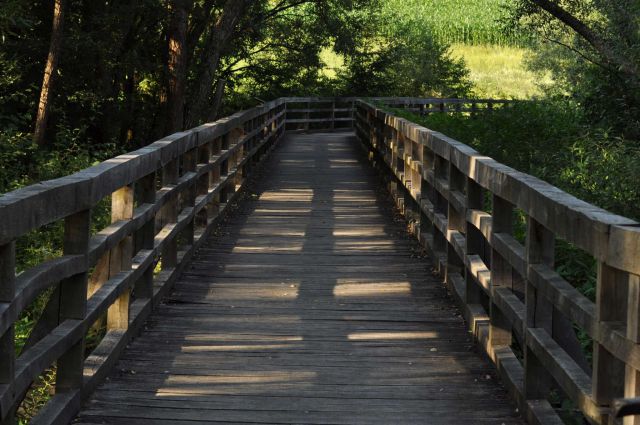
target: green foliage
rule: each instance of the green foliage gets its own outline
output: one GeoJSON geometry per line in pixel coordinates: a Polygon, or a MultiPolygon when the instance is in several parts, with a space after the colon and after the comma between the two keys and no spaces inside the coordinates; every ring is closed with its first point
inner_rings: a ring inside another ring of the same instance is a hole
{"type": "MultiPolygon", "coordinates": [[[[366,36],[361,37],[346,47],[341,46],[346,57],[346,68],[338,73],[345,84],[342,92],[348,95],[369,96],[464,96],[470,94],[471,86],[467,71],[462,60],[452,58],[448,51],[448,46],[436,39],[431,28],[424,23],[419,15],[408,14],[399,18],[390,2],[386,1],[381,9],[368,16],[366,36]]],[[[402,10],[411,11],[410,7],[402,10]]]]}
{"type": "Polygon", "coordinates": [[[600,40],[605,47],[598,49],[571,29],[536,6],[529,0],[516,0],[511,12],[511,21],[514,27],[533,34],[543,42],[531,64],[533,69],[551,70],[556,85],[548,88],[551,94],[568,94],[580,103],[593,125],[611,129],[629,139],[640,140],[640,71],[637,65],[640,61],[640,3],[634,0],[558,0],[559,5],[581,22],[600,40]]]}

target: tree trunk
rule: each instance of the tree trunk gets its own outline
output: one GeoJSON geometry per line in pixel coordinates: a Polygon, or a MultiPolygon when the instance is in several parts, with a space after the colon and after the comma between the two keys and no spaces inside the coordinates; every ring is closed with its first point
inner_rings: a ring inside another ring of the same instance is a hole
{"type": "Polygon", "coordinates": [[[39,146],[43,146],[45,142],[46,129],[49,116],[50,106],[52,99],[52,86],[54,82],[57,71],[62,42],[64,15],[66,4],[66,0],[55,0],[54,4],[53,23],[49,51],[45,68],[38,108],[34,132],[34,140],[39,146]]]}
{"type": "Polygon", "coordinates": [[[222,54],[227,47],[232,38],[237,23],[247,7],[254,0],[226,0],[222,13],[209,35],[204,53],[206,54],[196,81],[187,118],[187,127],[192,127],[198,124],[201,119],[206,118],[208,108],[207,105],[215,79],[215,75],[219,65],[222,54]]]}
{"type": "Polygon", "coordinates": [[[222,78],[217,81],[216,90],[212,106],[209,115],[208,122],[214,122],[219,116],[223,101],[225,88],[226,87],[227,79],[222,78]]]}
{"type": "Polygon", "coordinates": [[[169,134],[182,130],[184,126],[184,110],[187,61],[187,35],[189,12],[192,6],[193,1],[185,0],[171,0],[169,5],[170,9],[170,17],[168,29],[168,64],[167,68],[168,72],[167,91],[168,112],[166,133],[169,134]]]}

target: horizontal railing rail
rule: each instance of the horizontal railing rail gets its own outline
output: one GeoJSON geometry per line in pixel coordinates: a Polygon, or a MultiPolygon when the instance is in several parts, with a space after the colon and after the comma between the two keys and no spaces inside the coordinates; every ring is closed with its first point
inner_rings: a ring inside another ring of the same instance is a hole
{"type": "Polygon", "coordinates": [[[356,131],[359,139],[369,150],[371,160],[389,176],[390,188],[399,206],[411,221],[413,231],[427,249],[452,293],[459,302],[478,341],[496,365],[506,385],[530,423],[562,423],[548,400],[551,392],[557,390],[565,394],[589,422],[597,424],[614,423],[617,414],[615,398],[640,396],[640,226],[635,221],[615,215],[580,200],[536,178],[507,167],[459,142],[392,114],[366,101],[357,101],[356,106],[356,131]],[[556,240],[563,240],[586,252],[597,261],[596,301],[592,302],[559,274],[554,265],[556,240]],[[593,340],[593,367],[585,359],[574,331],[575,326],[593,340]],[[516,212],[526,217],[526,236],[523,242],[515,232],[516,212]]]}
{"type": "Polygon", "coordinates": [[[0,423],[12,423],[19,404],[32,383],[46,370],[56,364],[55,394],[34,419],[33,423],[67,423],[78,410],[80,401],[89,394],[106,375],[130,339],[138,331],[153,308],[172,285],[188,260],[211,231],[216,220],[230,205],[259,160],[271,149],[284,132],[286,99],[279,99],[215,122],[172,135],[133,152],[114,158],[70,176],[30,186],[1,196],[0,204],[0,423]],[[64,220],[63,255],[41,263],[15,276],[16,240],[30,232],[60,220],[64,220]],[[14,325],[28,306],[47,291],[51,293],[41,318],[34,326],[27,344],[19,355],[15,354],[14,325]],[[111,202],[111,224],[93,235],[90,226],[92,209],[105,200],[111,202]],[[104,324],[106,334],[86,358],[86,334],[97,322],[104,324]]]}
{"type": "Polygon", "coordinates": [[[475,99],[463,98],[421,98],[407,97],[393,98],[380,97],[366,99],[375,104],[381,104],[392,108],[403,109],[421,115],[428,115],[434,113],[469,113],[474,114],[480,112],[487,111],[512,105],[518,102],[526,102],[521,100],[491,99],[483,99],[479,98],[475,99]]]}

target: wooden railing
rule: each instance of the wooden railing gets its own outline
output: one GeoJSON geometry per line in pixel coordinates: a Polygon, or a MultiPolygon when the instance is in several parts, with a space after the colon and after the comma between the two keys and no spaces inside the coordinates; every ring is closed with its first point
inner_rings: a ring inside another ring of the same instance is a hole
{"type": "Polygon", "coordinates": [[[5,195],[0,200],[0,423],[12,423],[19,404],[32,383],[46,370],[56,363],[55,395],[34,419],[33,423],[66,423],[74,416],[81,401],[106,375],[130,339],[138,331],[153,308],[167,291],[195,250],[212,230],[214,222],[229,206],[256,164],[283,134],[286,100],[280,99],[207,125],[172,135],[136,151],[115,158],[70,176],[30,186],[5,195]],[[63,255],[15,275],[16,240],[29,232],[60,220],[64,220],[63,255]],[[15,352],[14,325],[24,310],[38,297],[48,291],[53,292],[39,322],[33,328],[30,341],[17,357],[15,352]],[[111,225],[92,235],[90,226],[92,209],[106,198],[111,204],[111,225]],[[106,325],[106,334],[86,358],[85,340],[88,330],[97,323],[106,325]]]}
{"type": "MultiPolygon", "coordinates": [[[[612,405],[618,414],[625,404],[613,399],[640,396],[640,227],[636,222],[607,212],[573,197],[542,181],[501,164],[463,144],[382,110],[363,100],[356,103],[356,131],[359,139],[369,150],[371,160],[389,176],[390,187],[400,207],[411,221],[413,231],[427,249],[452,293],[460,304],[477,340],[496,365],[505,384],[530,423],[563,423],[548,400],[552,391],[563,395],[593,424],[615,423],[612,405]],[[554,267],[554,251],[557,239],[564,240],[592,256],[597,262],[596,302],[592,302],[562,277],[554,267]],[[574,327],[587,334],[593,341],[593,367],[586,361],[577,341],[574,327]],[[519,238],[515,231],[516,213],[526,218],[526,238],[519,238]]],[[[640,416],[625,418],[625,424],[640,424],[640,416]]]]}
{"type": "Polygon", "coordinates": [[[428,115],[434,113],[469,113],[474,114],[483,111],[490,111],[497,108],[501,108],[522,101],[498,99],[477,99],[455,98],[424,98],[402,97],[395,98],[381,97],[368,99],[369,101],[382,104],[392,108],[403,109],[421,115],[428,115]]]}
{"type": "MultiPolygon", "coordinates": [[[[393,194],[413,224],[414,232],[430,251],[440,272],[459,301],[476,336],[504,378],[504,382],[531,423],[555,423],[559,420],[547,400],[550,390],[561,389],[591,422],[603,424],[610,420],[614,398],[638,396],[640,361],[640,228],[637,223],[586,204],[545,183],[484,157],[465,145],[376,108],[366,101],[350,98],[283,98],[210,124],[167,137],[148,146],[67,177],[30,186],[0,197],[0,423],[10,423],[30,384],[55,363],[57,367],[55,395],[38,414],[33,423],[66,423],[109,371],[130,339],[134,336],[237,195],[251,170],[287,131],[350,130],[354,125],[359,138],[370,150],[372,160],[388,174],[393,194]],[[555,238],[563,239],[591,254],[598,261],[597,300],[593,303],[557,274],[553,264],[555,238]],[[15,275],[16,240],[51,223],[64,222],[63,254],[15,275]],[[24,349],[16,356],[14,324],[35,300],[48,294],[49,300],[24,349]],[[111,225],[96,232],[91,231],[91,211],[106,201],[111,204],[111,225]],[[593,339],[593,371],[582,356],[573,329],[574,324],[593,339]],[[513,210],[527,216],[527,238],[524,244],[515,237],[513,210]],[[107,332],[87,356],[86,335],[98,323],[107,332]]],[[[436,105],[437,100],[378,98],[374,101],[389,105],[436,105]]],[[[615,404],[616,412],[636,412],[633,400],[615,404]]],[[[436,107],[438,113],[452,109],[436,107]]]]}
{"type": "Polygon", "coordinates": [[[353,130],[354,117],[353,115],[355,98],[287,98],[286,121],[286,131],[326,131],[353,130]]]}

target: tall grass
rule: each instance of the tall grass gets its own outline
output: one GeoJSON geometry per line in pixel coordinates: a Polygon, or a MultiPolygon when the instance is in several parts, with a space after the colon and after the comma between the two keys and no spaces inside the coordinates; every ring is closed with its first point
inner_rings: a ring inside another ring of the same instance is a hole
{"type": "Polygon", "coordinates": [[[523,47],[486,45],[452,44],[450,50],[451,56],[463,58],[470,72],[469,76],[474,85],[475,96],[490,98],[529,99],[535,97],[541,97],[544,93],[540,86],[541,83],[549,86],[552,82],[550,75],[543,75],[533,72],[526,67],[525,60],[529,50],[523,47]]]}
{"type": "Polygon", "coordinates": [[[448,44],[461,43],[476,45],[485,44],[491,44],[505,46],[520,46],[528,44],[528,37],[523,33],[508,29],[504,23],[509,14],[508,8],[515,0],[386,0],[385,5],[389,14],[403,20],[418,21],[430,27],[434,35],[441,41],[448,44]]]}

